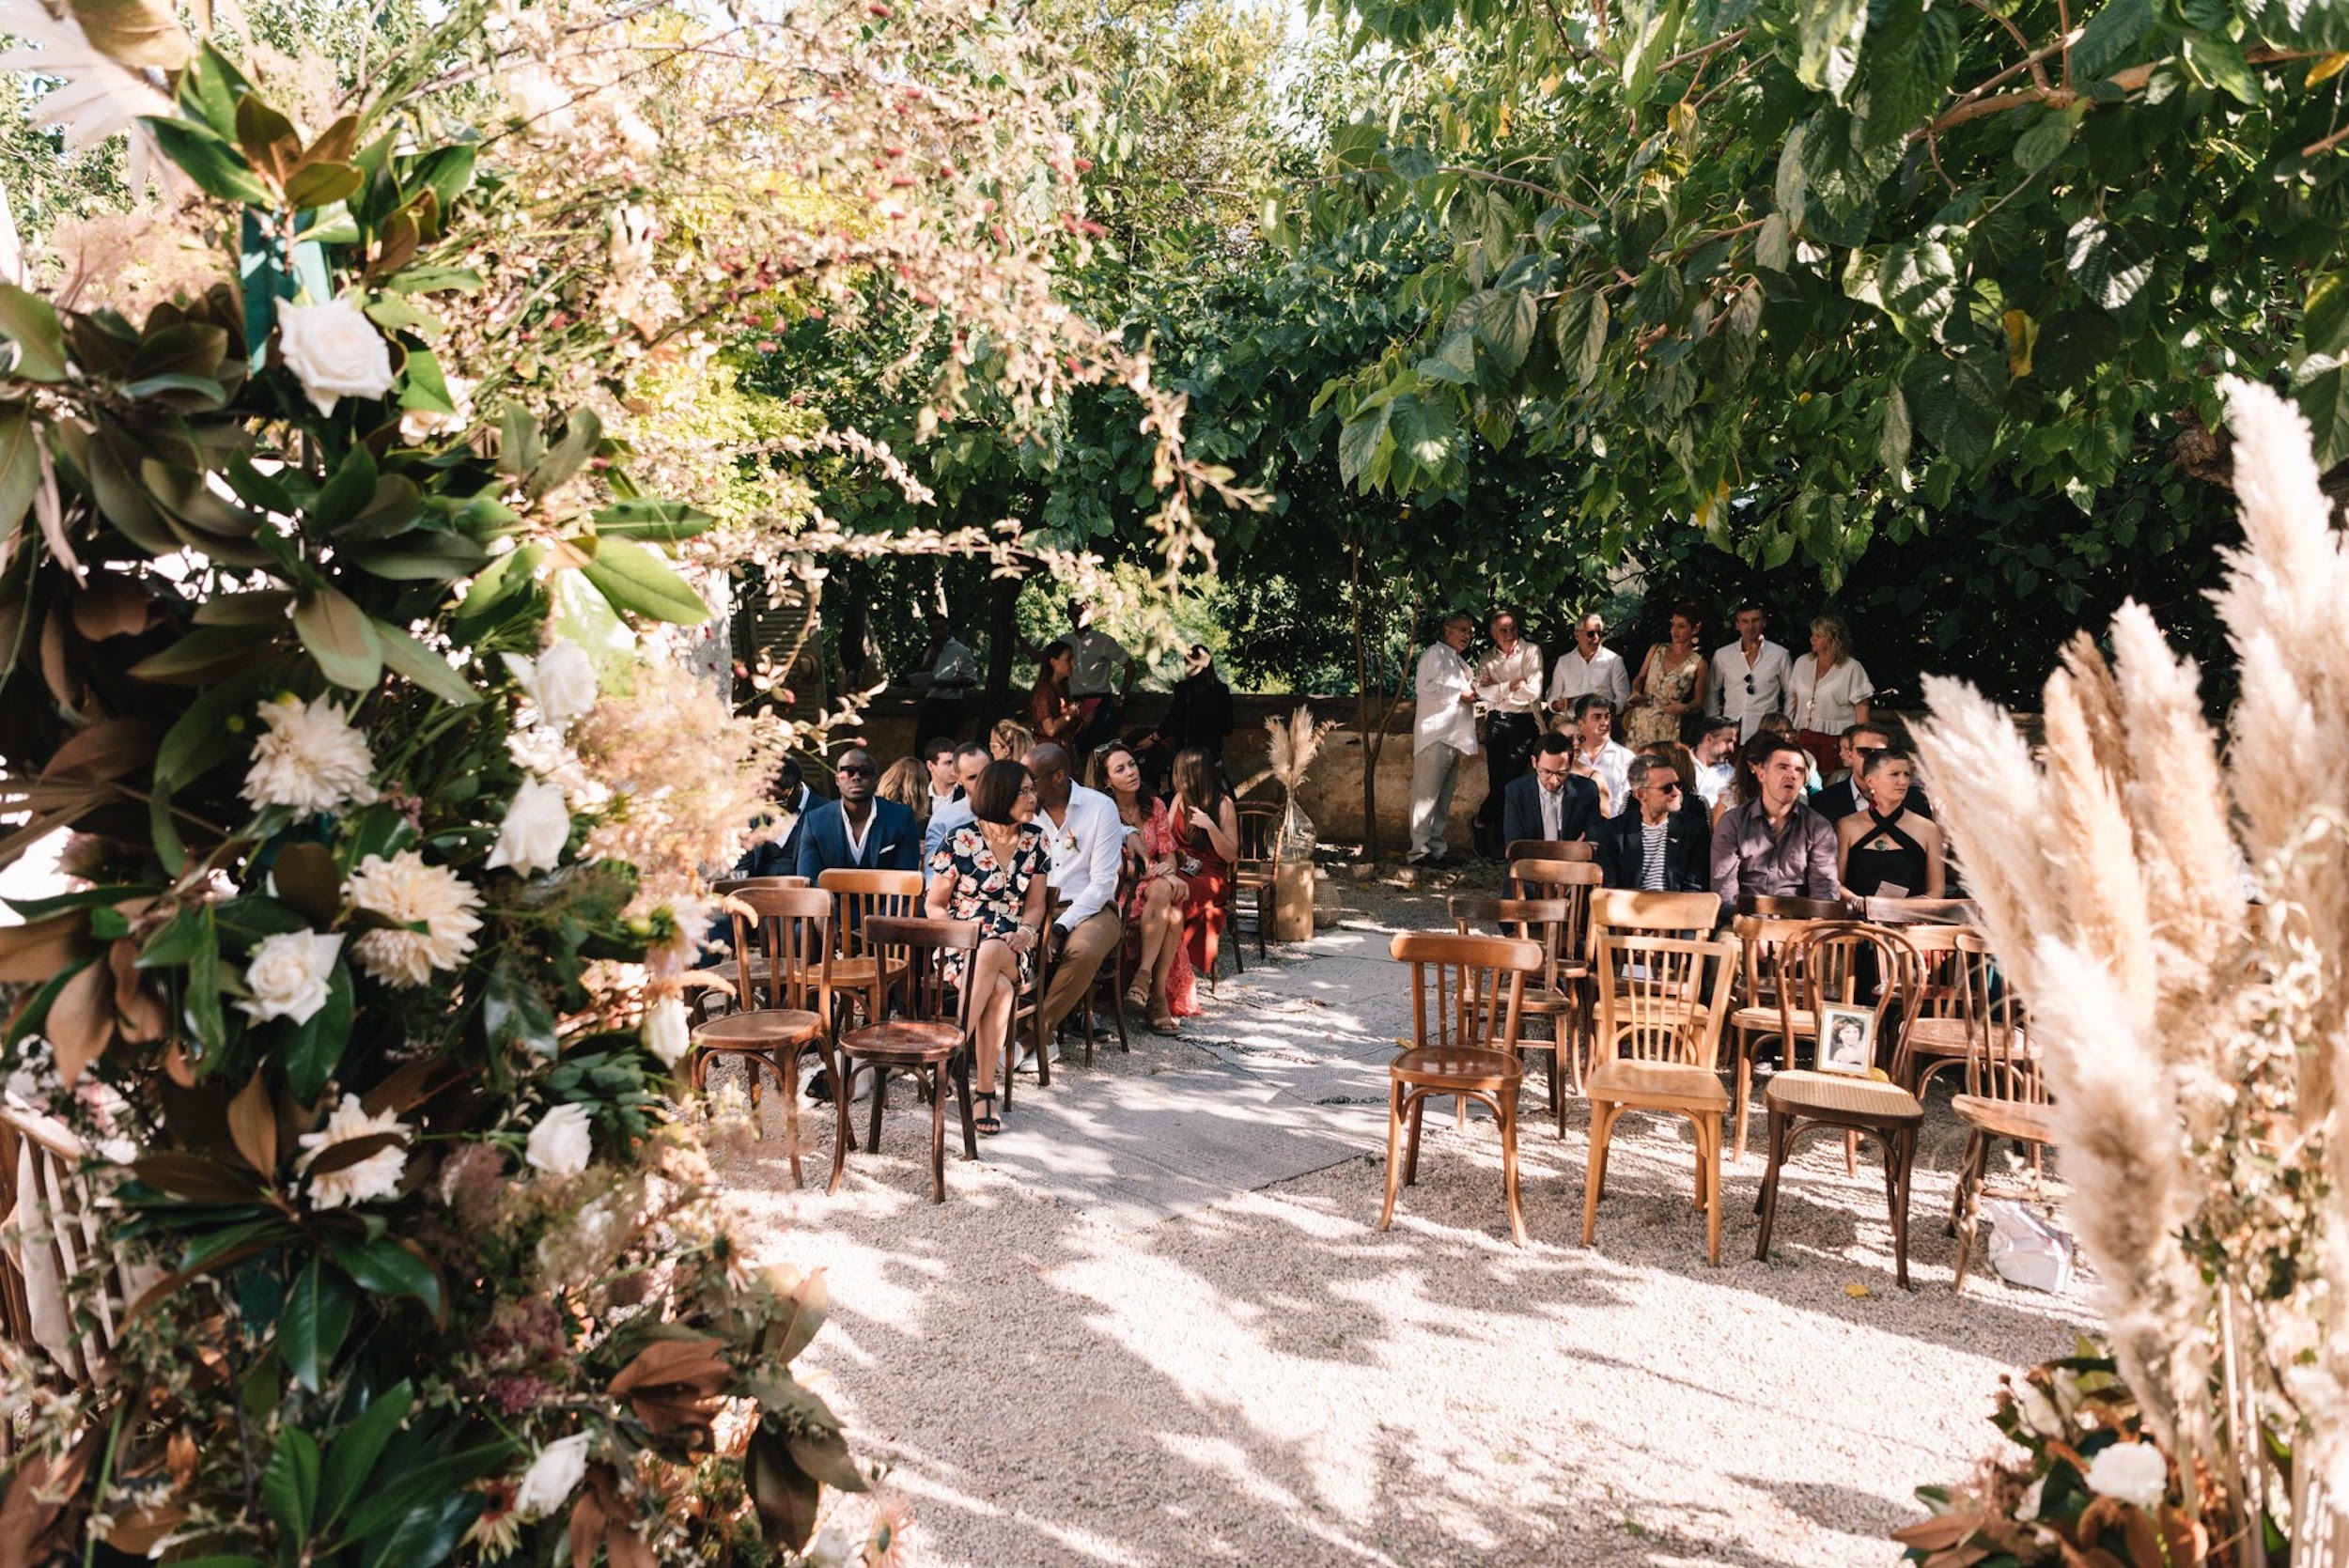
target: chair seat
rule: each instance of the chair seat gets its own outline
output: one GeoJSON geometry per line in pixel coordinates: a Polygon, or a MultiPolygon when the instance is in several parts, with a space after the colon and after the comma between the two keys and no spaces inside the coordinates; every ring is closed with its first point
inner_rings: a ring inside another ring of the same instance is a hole
{"type": "Polygon", "coordinates": [[[815,1039],[821,1032],[821,1021],[815,1012],[793,1009],[765,1009],[723,1015],[692,1030],[694,1042],[707,1048],[718,1050],[763,1050],[815,1039]]]}
{"type": "Polygon", "coordinates": [[[1576,1004],[1573,993],[1549,987],[1529,987],[1524,992],[1520,1005],[1521,1014],[1528,1016],[1547,1016],[1567,1010],[1576,1004]]]}
{"type": "Polygon", "coordinates": [[[952,1055],[963,1043],[964,1032],[955,1024],[904,1020],[896,1020],[849,1031],[840,1041],[840,1049],[848,1054],[866,1059],[908,1063],[939,1061],[952,1055]]]}
{"type": "Polygon", "coordinates": [[[1234,884],[1241,888],[1255,889],[1274,886],[1276,879],[1275,874],[1268,865],[1259,867],[1252,865],[1237,869],[1234,875],[1234,884]]]}
{"type": "MultiPolygon", "coordinates": [[[[1750,1005],[1737,1008],[1730,1019],[1731,1028],[1741,1031],[1762,1031],[1776,1032],[1780,1031],[1783,1020],[1780,1009],[1773,1005],[1750,1005]]],[[[1807,1009],[1795,1009],[1792,1021],[1797,1035],[1811,1035],[1815,1033],[1815,1020],[1807,1009]]]]}
{"type": "Polygon", "coordinates": [[[1521,1080],[1526,1069],[1521,1060],[1507,1052],[1467,1047],[1423,1047],[1403,1050],[1390,1064],[1391,1077],[1423,1085],[1455,1081],[1472,1085],[1485,1082],[1513,1083],[1521,1080]]]}
{"type": "MultiPolygon", "coordinates": [[[[856,956],[834,956],[832,962],[832,979],[835,987],[865,987],[877,983],[879,959],[872,955],[856,956]]],[[[900,962],[890,966],[890,975],[893,980],[905,972],[906,966],[900,962]]]]}
{"type": "Polygon", "coordinates": [[[1916,1097],[1895,1084],[1859,1077],[1812,1071],[1781,1072],[1770,1079],[1765,1093],[1766,1105],[1772,1110],[1843,1123],[1857,1122],[1890,1125],[1906,1122],[1922,1122],[1925,1109],[1916,1097]]]}
{"type": "Polygon", "coordinates": [[[1997,1137],[2051,1145],[2058,1140],[2046,1105],[1962,1094],[1952,1097],[1952,1110],[1968,1126],[1997,1137]]]}
{"type": "Polygon", "coordinates": [[[1717,1071],[1691,1063],[1613,1059],[1595,1064],[1585,1080],[1585,1093],[1588,1099],[1632,1106],[1661,1105],[1726,1111],[1730,1103],[1729,1094],[1717,1071]]]}

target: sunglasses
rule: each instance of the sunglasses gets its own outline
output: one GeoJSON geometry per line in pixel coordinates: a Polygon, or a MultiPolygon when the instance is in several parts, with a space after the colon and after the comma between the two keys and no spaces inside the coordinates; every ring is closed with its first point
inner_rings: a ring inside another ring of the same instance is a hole
{"type": "Polygon", "coordinates": [[[847,766],[835,769],[837,775],[843,777],[877,777],[877,769],[869,766],[847,766]]]}
{"type": "Polygon", "coordinates": [[[1751,673],[1744,675],[1745,689],[1748,694],[1752,694],[1756,691],[1755,680],[1751,673]]]}
{"type": "Polygon", "coordinates": [[[1683,793],[1684,787],[1679,782],[1675,781],[1669,783],[1654,783],[1645,786],[1668,795],[1675,795],[1683,793]]]}

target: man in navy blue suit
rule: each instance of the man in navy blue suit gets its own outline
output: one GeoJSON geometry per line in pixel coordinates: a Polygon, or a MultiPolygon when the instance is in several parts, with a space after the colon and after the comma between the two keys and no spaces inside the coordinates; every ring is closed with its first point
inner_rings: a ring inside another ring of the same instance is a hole
{"type": "Polygon", "coordinates": [[[799,825],[796,872],[815,885],[823,871],[838,869],[917,870],[923,835],[913,813],[904,805],[875,796],[879,770],[868,751],[854,747],[842,755],[834,770],[840,797],[813,809],[799,825]]]}

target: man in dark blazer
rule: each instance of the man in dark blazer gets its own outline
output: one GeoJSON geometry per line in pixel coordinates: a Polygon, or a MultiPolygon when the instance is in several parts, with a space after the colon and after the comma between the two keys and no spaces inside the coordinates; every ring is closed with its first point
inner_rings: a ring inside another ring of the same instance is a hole
{"type": "MultiPolygon", "coordinates": [[[[1869,723],[1859,723],[1848,728],[1839,739],[1840,758],[1846,772],[1823,787],[1808,800],[1811,808],[1833,823],[1867,808],[1868,803],[1860,794],[1859,784],[1868,755],[1890,745],[1889,733],[1869,723]]],[[[1922,789],[1912,784],[1905,808],[1930,819],[1934,814],[1922,789]]]]}
{"type": "MultiPolygon", "coordinates": [[[[790,815],[791,825],[783,836],[754,845],[739,859],[730,875],[741,877],[796,875],[800,832],[810,812],[825,802],[805,784],[801,765],[796,759],[786,758],[779,769],[775,800],[778,813],[790,815]]],[[[774,816],[762,814],[751,826],[762,829],[771,827],[774,816]]]]}
{"type": "Polygon", "coordinates": [[[1595,840],[1595,854],[1608,888],[1669,892],[1711,892],[1710,864],[1711,828],[1703,810],[1686,809],[1686,787],[1673,762],[1645,753],[1632,761],[1627,776],[1631,808],[1600,823],[1595,840]],[[1661,855],[1651,870],[1648,849],[1651,834],[1661,833],[1661,855]]]}
{"type": "Polygon", "coordinates": [[[825,870],[845,869],[918,870],[923,832],[910,809],[875,795],[879,770],[868,751],[854,747],[842,755],[834,769],[840,798],[815,807],[799,824],[796,872],[815,885],[825,870]]]}
{"type": "Polygon", "coordinates": [[[1532,769],[1512,782],[1503,792],[1502,844],[1522,840],[1577,841],[1589,838],[1601,818],[1598,788],[1593,780],[1571,773],[1572,737],[1555,733],[1544,735],[1536,743],[1532,769]]]}

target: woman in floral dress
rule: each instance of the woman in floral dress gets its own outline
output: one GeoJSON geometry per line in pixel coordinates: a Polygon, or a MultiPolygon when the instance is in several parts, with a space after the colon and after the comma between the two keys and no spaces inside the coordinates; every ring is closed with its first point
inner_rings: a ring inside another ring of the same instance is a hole
{"type": "Polygon", "coordinates": [[[1172,819],[1164,803],[1147,793],[1136,754],[1122,743],[1112,743],[1096,755],[1096,787],[1114,800],[1140,870],[1126,909],[1128,942],[1134,955],[1128,1006],[1146,1013],[1151,1030],[1163,1034],[1178,1034],[1177,1019],[1201,1011],[1195,996],[1195,976],[1183,942],[1184,908],[1188,890],[1178,871],[1172,819]]]}
{"type": "Polygon", "coordinates": [[[1686,714],[1703,711],[1707,692],[1709,663],[1699,644],[1703,616],[1695,603],[1684,602],[1675,607],[1670,621],[1670,644],[1652,645],[1634,682],[1626,707],[1626,741],[1634,752],[1646,752],[1657,745],[1681,741],[1686,714]]]}
{"type": "Polygon", "coordinates": [[[974,953],[949,952],[941,958],[945,983],[968,988],[975,1057],[974,1100],[983,1103],[973,1122],[981,1134],[998,1134],[1003,1126],[995,1110],[997,1066],[1004,1058],[1019,991],[1032,977],[1041,934],[1049,862],[1042,831],[1034,826],[1035,790],[1027,769],[1018,762],[997,760],[983,771],[970,796],[974,820],[953,830],[930,860],[925,911],[933,918],[977,921],[984,939],[974,953]]]}

